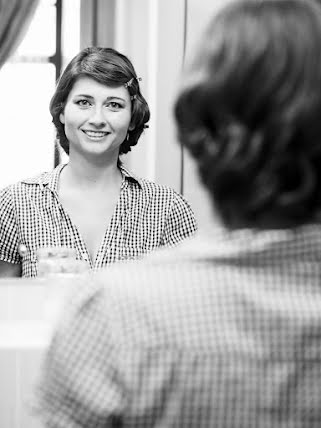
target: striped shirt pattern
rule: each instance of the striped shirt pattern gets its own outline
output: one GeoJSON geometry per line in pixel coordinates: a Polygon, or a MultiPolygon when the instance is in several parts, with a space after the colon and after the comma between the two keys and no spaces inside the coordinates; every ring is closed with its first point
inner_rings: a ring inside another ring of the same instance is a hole
{"type": "Polygon", "coordinates": [[[44,247],[66,247],[76,249],[77,259],[85,261],[91,269],[99,269],[117,261],[138,258],[159,247],[175,245],[196,231],[196,221],[193,213],[187,201],[179,194],[169,187],[159,185],[144,179],[140,179],[129,173],[125,168],[121,168],[123,177],[120,195],[113,216],[107,229],[100,249],[95,260],[91,260],[84,241],[59,200],[57,189],[60,172],[65,165],[61,164],[52,171],[7,187],[0,192],[0,260],[12,263],[22,263],[22,276],[29,277],[37,277],[37,249],[44,247]],[[24,246],[24,254],[20,257],[19,250],[20,245],[24,246]]]}
{"type": "Polygon", "coordinates": [[[110,427],[139,428],[321,428],[321,229],[319,225],[310,225],[296,230],[261,232],[244,231],[229,233],[214,233],[206,240],[191,239],[174,250],[160,250],[139,263],[129,262],[83,279],[68,305],[46,356],[38,398],[38,406],[44,426],[51,428],[110,427]]]}

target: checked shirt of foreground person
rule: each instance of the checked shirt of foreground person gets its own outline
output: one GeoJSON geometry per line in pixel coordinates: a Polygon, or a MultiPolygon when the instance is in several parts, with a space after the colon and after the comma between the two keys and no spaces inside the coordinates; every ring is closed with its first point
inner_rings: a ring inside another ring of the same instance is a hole
{"type": "Polygon", "coordinates": [[[83,287],[78,287],[59,325],[47,355],[41,382],[40,406],[42,419],[46,427],[89,428],[110,427],[258,428],[321,428],[321,231],[319,225],[310,224],[293,230],[218,232],[209,236],[207,241],[190,239],[174,250],[161,250],[138,263],[129,262],[124,265],[115,265],[106,271],[90,276],[83,287]]]}

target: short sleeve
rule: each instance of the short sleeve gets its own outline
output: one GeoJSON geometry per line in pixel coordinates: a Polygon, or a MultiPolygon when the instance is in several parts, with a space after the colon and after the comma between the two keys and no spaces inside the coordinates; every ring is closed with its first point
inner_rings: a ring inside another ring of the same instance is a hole
{"type": "Polygon", "coordinates": [[[12,191],[10,186],[0,191],[0,260],[11,263],[20,263],[20,257],[18,251],[19,240],[18,236],[16,216],[13,197],[12,191]]]}
{"type": "Polygon", "coordinates": [[[185,239],[191,236],[196,232],[197,228],[197,223],[193,212],[189,204],[183,196],[174,191],[173,192],[173,199],[171,205],[169,214],[166,223],[165,228],[162,239],[162,245],[167,246],[175,245],[179,243],[185,239]]]}
{"type": "Polygon", "coordinates": [[[112,331],[108,317],[108,305],[105,305],[106,299],[102,291],[98,291],[86,299],[75,309],[75,300],[66,308],[65,315],[61,320],[46,354],[36,391],[34,405],[37,416],[46,427],[65,428],[95,427],[102,428],[113,426],[113,422],[122,416],[124,405],[123,385],[117,366],[119,354],[117,346],[112,337],[112,331]]]}

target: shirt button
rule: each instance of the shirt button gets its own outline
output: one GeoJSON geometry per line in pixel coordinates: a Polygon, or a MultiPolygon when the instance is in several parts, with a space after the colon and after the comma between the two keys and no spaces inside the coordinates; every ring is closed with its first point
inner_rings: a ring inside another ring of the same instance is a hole
{"type": "Polygon", "coordinates": [[[26,245],[22,244],[19,244],[18,249],[18,251],[21,257],[22,257],[27,253],[27,249],[26,245]]]}

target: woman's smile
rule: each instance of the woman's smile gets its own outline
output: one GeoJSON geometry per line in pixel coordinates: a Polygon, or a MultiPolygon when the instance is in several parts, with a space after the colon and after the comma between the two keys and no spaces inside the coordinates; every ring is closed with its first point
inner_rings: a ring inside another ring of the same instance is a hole
{"type": "Polygon", "coordinates": [[[100,141],[104,139],[104,137],[105,137],[110,134],[109,132],[101,131],[86,130],[82,130],[83,134],[84,132],[88,138],[93,141],[100,141]]]}

